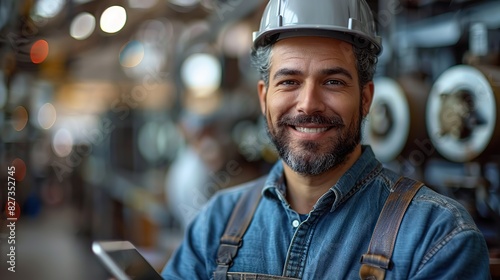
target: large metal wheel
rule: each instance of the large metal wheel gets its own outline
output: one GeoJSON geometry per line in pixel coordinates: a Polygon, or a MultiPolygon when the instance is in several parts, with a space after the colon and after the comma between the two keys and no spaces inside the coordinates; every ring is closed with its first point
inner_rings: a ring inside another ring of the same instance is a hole
{"type": "Polygon", "coordinates": [[[428,99],[426,121],[429,136],[437,151],[448,160],[456,162],[465,162],[473,160],[484,154],[486,150],[491,150],[495,153],[499,151],[498,147],[494,149],[494,143],[499,138],[494,136],[500,132],[499,123],[497,119],[497,110],[499,105],[498,84],[500,80],[499,69],[491,67],[475,67],[464,65],[457,65],[442,73],[433,86],[428,99]]]}
{"type": "Polygon", "coordinates": [[[426,140],[427,138],[424,124],[421,120],[425,110],[426,100],[428,93],[430,87],[426,85],[418,74],[401,76],[396,80],[386,77],[382,77],[374,79],[375,90],[373,102],[364,129],[364,138],[366,142],[370,144],[377,158],[383,162],[389,162],[395,160],[400,156],[407,157],[413,150],[418,149],[418,144],[426,140]]]}

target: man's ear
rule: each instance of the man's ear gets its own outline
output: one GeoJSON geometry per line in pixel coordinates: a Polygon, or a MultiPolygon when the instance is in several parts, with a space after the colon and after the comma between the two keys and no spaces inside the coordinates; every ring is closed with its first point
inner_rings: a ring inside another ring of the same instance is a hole
{"type": "Polygon", "coordinates": [[[264,116],[266,113],[266,100],[267,88],[263,80],[259,80],[257,87],[260,105],[261,106],[261,110],[264,116]]]}
{"type": "Polygon", "coordinates": [[[363,88],[361,93],[362,95],[362,101],[363,117],[366,117],[369,112],[371,104],[372,104],[374,93],[374,85],[373,81],[369,81],[363,88]]]}

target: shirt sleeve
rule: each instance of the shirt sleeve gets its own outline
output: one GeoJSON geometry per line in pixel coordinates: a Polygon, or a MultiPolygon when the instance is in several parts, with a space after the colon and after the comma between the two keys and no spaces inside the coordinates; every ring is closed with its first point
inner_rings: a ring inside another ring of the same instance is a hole
{"type": "Polygon", "coordinates": [[[186,230],[186,233],[182,242],[179,247],[174,253],[163,270],[161,275],[165,279],[179,280],[188,279],[207,279],[206,274],[206,270],[205,257],[206,251],[200,242],[203,237],[201,233],[205,232],[206,229],[203,228],[203,215],[198,215],[198,217],[190,224],[186,230]]]}
{"type": "Polygon", "coordinates": [[[226,223],[239,196],[240,192],[236,191],[224,196],[224,192],[220,192],[214,195],[188,226],[183,239],[179,247],[174,253],[163,270],[161,274],[164,279],[180,280],[191,279],[212,279],[214,271],[216,267],[216,256],[218,249],[220,239],[226,223]]]}
{"type": "Polygon", "coordinates": [[[489,257],[486,243],[481,233],[476,229],[469,229],[463,230],[457,229],[455,233],[451,233],[444,239],[427,253],[421,263],[416,275],[410,278],[414,280],[421,279],[491,279],[489,268],[489,257]]]}

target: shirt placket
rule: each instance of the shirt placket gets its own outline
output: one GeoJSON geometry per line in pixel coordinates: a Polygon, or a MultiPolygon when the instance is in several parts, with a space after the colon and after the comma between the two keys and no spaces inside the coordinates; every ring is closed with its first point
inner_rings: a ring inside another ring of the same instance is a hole
{"type": "Polygon", "coordinates": [[[283,271],[283,276],[297,278],[302,278],[306,262],[307,255],[314,231],[317,219],[320,214],[316,211],[312,211],[309,216],[305,221],[301,222],[298,214],[294,212],[295,216],[290,224],[295,230],[294,234],[289,247],[286,260],[283,271]]]}

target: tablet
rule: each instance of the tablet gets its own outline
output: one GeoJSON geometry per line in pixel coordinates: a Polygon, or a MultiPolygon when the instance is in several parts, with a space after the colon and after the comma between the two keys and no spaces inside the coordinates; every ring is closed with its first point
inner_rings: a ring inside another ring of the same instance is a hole
{"type": "Polygon", "coordinates": [[[118,280],[146,280],[144,279],[159,280],[163,279],[160,275],[146,259],[142,256],[134,245],[128,241],[93,241],[92,248],[93,251],[111,274],[118,280]]]}

